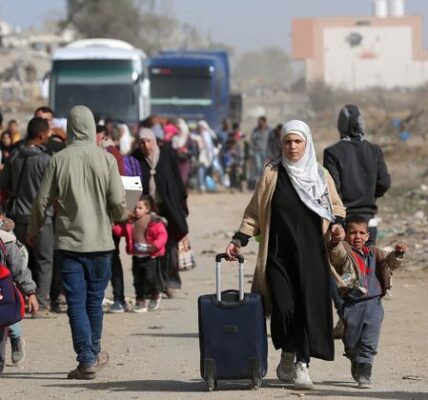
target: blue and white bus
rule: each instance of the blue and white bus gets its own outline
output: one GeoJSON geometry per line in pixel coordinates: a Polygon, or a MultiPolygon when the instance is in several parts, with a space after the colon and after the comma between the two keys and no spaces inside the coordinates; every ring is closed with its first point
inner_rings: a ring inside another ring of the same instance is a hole
{"type": "Polygon", "coordinates": [[[150,114],[150,85],[146,70],[146,56],[144,52],[123,41],[111,39],[85,39],[76,41],[62,48],[56,50],[53,56],[49,87],[49,105],[55,112],[56,118],[66,118],[70,109],[75,105],[85,105],[101,118],[111,118],[131,124],[140,121],[150,114]]]}

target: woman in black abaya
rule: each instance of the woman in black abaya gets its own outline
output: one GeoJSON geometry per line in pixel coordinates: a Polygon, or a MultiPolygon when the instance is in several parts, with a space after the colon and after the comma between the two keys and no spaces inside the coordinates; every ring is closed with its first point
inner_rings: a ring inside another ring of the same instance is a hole
{"type": "Polygon", "coordinates": [[[266,310],[271,316],[271,332],[274,347],[282,350],[281,359],[277,369],[278,379],[287,382],[294,382],[295,387],[301,389],[311,389],[313,385],[308,372],[310,357],[331,360],[335,357],[332,330],[332,315],[330,289],[330,270],[325,243],[326,234],[343,239],[344,231],[341,225],[345,212],[331,178],[317,162],[310,128],[303,121],[291,121],[284,125],[281,134],[282,153],[279,159],[265,167],[264,173],[247,208],[240,228],[226,250],[230,259],[246,244],[251,236],[261,234],[258,261],[254,275],[253,290],[263,295],[266,310]]]}
{"type": "Polygon", "coordinates": [[[155,204],[158,214],[167,219],[167,225],[168,241],[166,245],[166,255],[160,258],[160,273],[164,288],[166,294],[171,297],[174,290],[181,288],[181,281],[178,269],[177,250],[178,242],[184,238],[188,233],[188,227],[186,219],[188,214],[187,201],[186,203],[187,194],[180,176],[178,165],[174,157],[168,148],[159,148],[154,135],[150,129],[142,128],[139,133],[140,146],[132,155],[139,160],[141,167],[141,176],[143,187],[143,193],[151,196],[155,204]]]}

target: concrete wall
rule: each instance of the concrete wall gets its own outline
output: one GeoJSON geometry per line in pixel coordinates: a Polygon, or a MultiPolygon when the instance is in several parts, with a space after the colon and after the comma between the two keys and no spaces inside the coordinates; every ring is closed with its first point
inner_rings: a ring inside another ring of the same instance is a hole
{"type": "Polygon", "coordinates": [[[299,19],[293,20],[293,58],[305,61],[307,82],[323,81],[330,86],[356,90],[377,86],[388,88],[397,87],[414,87],[428,82],[428,52],[423,46],[423,22],[421,17],[416,16],[382,18],[370,17],[335,17],[329,18],[299,19]]]}
{"type": "Polygon", "coordinates": [[[418,60],[413,58],[413,40],[411,27],[397,26],[399,27],[377,27],[327,28],[323,29],[324,55],[324,81],[329,85],[354,90],[377,86],[388,88],[399,86],[409,87],[416,86],[428,81],[428,60],[418,60]],[[352,47],[352,37],[355,41],[352,47]],[[360,44],[355,44],[361,38],[360,44]]]}

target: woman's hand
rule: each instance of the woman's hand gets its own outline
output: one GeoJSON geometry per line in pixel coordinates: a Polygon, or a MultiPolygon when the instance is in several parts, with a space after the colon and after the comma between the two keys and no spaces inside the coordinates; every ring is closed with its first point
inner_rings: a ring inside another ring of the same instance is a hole
{"type": "Polygon", "coordinates": [[[345,232],[343,226],[340,224],[333,224],[330,229],[331,237],[331,243],[333,244],[337,244],[341,241],[345,239],[345,232]]]}
{"type": "Polygon", "coordinates": [[[233,243],[231,241],[227,247],[225,252],[227,256],[226,259],[228,261],[236,261],[236,259],[235,255],[239,254],[239,252],[240,248],[233,243]]]}

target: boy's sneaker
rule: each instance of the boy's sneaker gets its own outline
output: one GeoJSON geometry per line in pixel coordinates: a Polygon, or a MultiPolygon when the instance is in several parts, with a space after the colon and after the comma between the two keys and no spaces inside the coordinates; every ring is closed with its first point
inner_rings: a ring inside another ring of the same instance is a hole
{"type": "Polygon", "coordinates": [[[351,374],[353,379],[357,382],[359,381],[359,377],[360,371],[359,363],[358,363],[355,361],[351,361],[351,374]]]}
{"type": "Polygon", "coordinates": [[[309,376],[307,364],[302,362],[297,362],[295,366],[296,377],[294,381],[294,388],[298,390],[309,390],[313,389],[313,384],[309,376]]]}
{"type": "Polygon", "coordinates": [[[123,313],[125,312],[125,308],[121,301],[115,301],[114,302],[110,307],[109,312],[112,313],[123,313]]]}
{"type": "Polygon", "coordinates": [[[285,383],[292,383],[296,376],[294,361],[295,359],[295,354],[282,351],[280,362],[276,370],[277,376],[279,380],[285,383]]]}
{"type": "Polygon", "coordinates": [[[52,304],[51,302],[50,311],[58,314],[64,312],[61,306],[58,302],[53,302],[52,304]]]}
{"type": "Polygon", "coordinates": [[[22,338],[18,337],[19,338],[11,338],[11,346],[12,350],[11,355],[12,362],[14,365],[18,365],[24,360],[25,356],[25,342],[22,338]]]}
{"type": "Polygon", "coordinates": [[[153,296],[149,303],[148,308],[150,311],[154,311],[158,309],[160,305],[161,299],[161,298],[160,294],[153,296]]]}
{"type": "Polygon", "coordinates": [[[137,299],[134,307],[133,308],[133,312],[140,313],[147,312],[148,310],[147,305],[145,301],[146,300],[137,299]]]}
{"type": "Polygon", "coordinates": [[[360,366],[359,367],[358,388],[364,389],[368,389],[371,388],[372,384],[371,380],[372,370],[372,365],[368,363],[362,363],[358,365],[360,366]]]}

